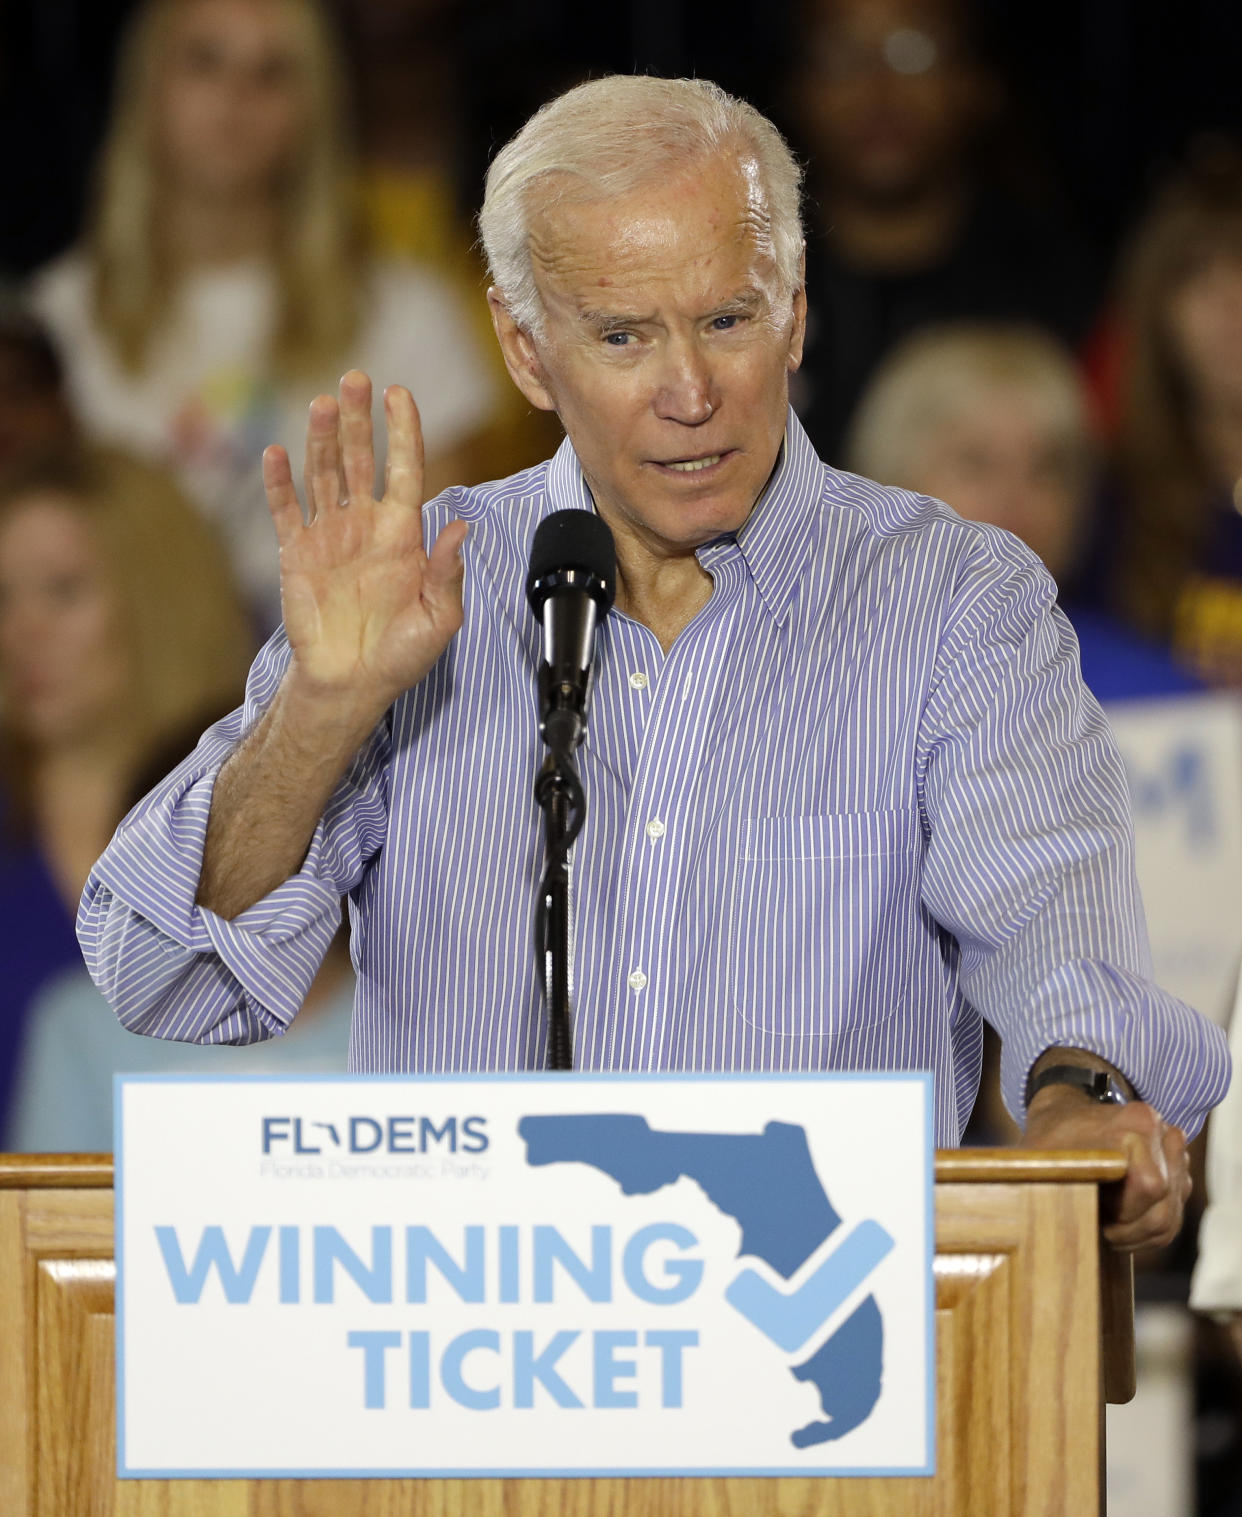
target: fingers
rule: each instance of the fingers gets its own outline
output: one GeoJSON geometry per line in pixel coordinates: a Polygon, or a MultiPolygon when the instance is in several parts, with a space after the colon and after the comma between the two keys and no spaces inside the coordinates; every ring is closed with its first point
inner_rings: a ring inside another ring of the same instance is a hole
{"type": "Polygon", "coordinates": [[[1169,1244],[1179,1232],[1191,1189],[1189,1158],[1184,1135],[1175,1127],[1163,1124],[1153,1111],[1151,1125],[1142,1132],[1132,1131],[1124,1134],[1120,1142],[1128,1160],[1128,1168],[1114,1216],[1115,1220],[1103,1229],[1103,1236],[1113,1246],[1128,1250],[1169,1244]]]}
{"type": "MultiPolygon", "coordinates": [[[[341,380],[339,402],[327,393],[319,396],[310,404],[304,472],[309,522],[351,499],[360,503],[372,499],[375,481],[371,380],[362,370],[349,370],[341,380]]],[[[384,495],[395,504],[417,511],[423,503],[424,453],[420,419],[411,394],[404,386],[390,386],[385,392],[388,447],[384,495]]]]}
{"type": "Polygon", "coordinates": [[[1127,1158],[1128,1166],[1116,1220],[1123,1223],[1136,1221],[1165,1199],[1170,1190],[1169,1170],[1160,1132],[1158,1128],[1148,1133],[1126,1133],[1121,1142],[1127,1158]]]}
{"type": "Polygon", "coordinates": [[[309,410],[304,476],[308,502],[308,516],[311,521],[337,506],[341,499],[340,445],[338,434],[339,410],[337,401],[331,395],[321,394],[312,401],[309,410]]]}
{"type": "Polygon", "coordinates": [[[262,456],[262,475],[268,508],[274,524],[279,545],[283,547],[303,525],[302,511],[293,482],[291,467],[287,451],[279,445],[267,447],[262,456]]]}
{"type": "Polygon", "coordinates": [[[1168,1244],[1179,1232],[1190,1191],[1190,1169],[1185,1136],[1179,1129],[1164,1122],[1155,1108],[1138,1100],[1122,1106],[1095,1103],[1063,1088],[1047,1087],[1036,1095],[1028,1110],[1024,1146],[1049,1148],[1122,1150],[1128,1163],[1124,1179],[1106,1188],[1102,1196],[1102,1236],[1115,1248],[1131,1250],[1168,1244]]]}
{"type": "Polygon", "coordinates": [[[340,438],[343,474],[347,499],[358,502],[371,499],[374,486],[374,455],[372,429],[372,388],[370,378],[355,368],[344,375],[340,385],[340,438]]]}
{"type": "Polygon", "coordinates": [[[420,419],[412,396],[406,387],[394,385],[386,389],[384,395],[388,443],[384,498],[417,511],[423,503],[424,467],[424,451],[420,419]]]}

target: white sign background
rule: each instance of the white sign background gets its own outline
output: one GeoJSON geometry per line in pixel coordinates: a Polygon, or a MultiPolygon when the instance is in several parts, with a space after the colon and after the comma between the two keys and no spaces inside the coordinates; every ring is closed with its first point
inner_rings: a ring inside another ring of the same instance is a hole
{"type": "Polygon", "coordinates": [[[929,1075],[572,1076],[288,1078],[117,1077],[118,1465],[121,1476],[933,1473],[932,1096],[929,1075]],[[640,1113],[656,1133],[759,1134],[771,1120],[803,1126],[820,1183],[842,1223],[789,1281],[740,1249],[741,1227],[687,1177],[648,1194],[624,1195],[616,1180],[587,1162],[529,1165],[517,1122],[527,1114],[640,1113]],[[795,1352],[785,1353],[725,1299],[725,1288],[748,1268],[790,1298],[854,1227],[870,1219],[890,1233],[895,1247],[795,1352]],[[871,1414],[839,1440],[795,1448],[790,1433],[824,1418],[818,1387],[791,1374],[871,1294],[883,1321],[883,1384],[871,1414]],[[187,1267],[208,1224],[220,1225],[236,1265],[255,1226],[272,1229],[248,1302],[229,1303],[214,1269],[195,1302],[177,1302],[155,1229],[173,1227],[187,1267]],[[422,1153],[344,1153],[315,1122],[346,1134],[350,1117],[428,1116],[436,1123],[482,1114],[490,1143],[483,1153],[449,1153],[442,1141],[422,1153]],[[426,1225],[456,1260],[464,1259],[465,1226],[485,1227],[486,1300],[464,1303],[431,1264],[425,1304],[406,1300],[405,1228],[426,1225]],[[533,1301],[530,1234],[534,1224],[554,1225],[582,1259],[591,1259],[593,1225],[612,1228],[612,1300],[595,1302],[558,1266],[552,1301],[533,1301]],[[331,1225],[370,1266],[373,1228],[392,1228],[392,1302],[375,1302],[339,1267],[331,1304],[313,1299],[312,1228],[331,1225]],[[659,1222],[689,1228],[698,1243],[683,1253],[666,1242],[647,1252],[645,1276],[664,1286],[669,1260],[702,1259],[700,1286],[679,1304],[645,1302],[630,1292],[622,1270],[623,1247],[638,1229],[659,1222]],[[513,1407],[513,1333],[533,1331],[536,1352],[564,1329],[580,1334],[554,1365],[584,1407],[562,1407],[537,1383],[530,1408],[513,1407]],[[460,1364],[468,1385],[500,1392],[497,1410],[470,1410],[444,1392],[438,1357],[456,1335],[482,1328],[499,1333],[499,1352],[478,1346],[460,1364]],[[613,1388],[636,1393],[637,1406],[594,1408],[593,1334],[604,1329],[638,1334],[615,1358],[630,1367],[613,1388]],[[364,1351],[346,1341],[356,1331],[398,1332],[401,1344],[383,1353],[383,1407],[365,1406],[364,1351]],[[645,1341],[651,1331],[697,1331],[697,1345],[681,1350],[681,1405],[666,1406],[666,1351],[645,1341]],[[520,1228],[520,1301],[501,1304],[496,1241],[501,1224],[520,1228]],[[409,1333],[431,1334],[430,1408],[411,1408],[409,1333]],[[282,1302],[278,1228],[298,1228],[299,1300],[282,1302]],[[294,1154],[288,1126],[263,1155],[263,1119],[301,1116],[303,1144],[322,1154],[294,1154]]]}
{"type": "Polygon", "coordinates": [[[1159,984],[1221,1025],[1229,1021],[1242,953],[1242,916],[1237,907],[1242,894],[1242,703],[1233,695],[1215,693],[1109,706],[1105,709],[1127,769],[1135,830],[1137,874],[1147,917],[1155,977],[1159,984]]]}

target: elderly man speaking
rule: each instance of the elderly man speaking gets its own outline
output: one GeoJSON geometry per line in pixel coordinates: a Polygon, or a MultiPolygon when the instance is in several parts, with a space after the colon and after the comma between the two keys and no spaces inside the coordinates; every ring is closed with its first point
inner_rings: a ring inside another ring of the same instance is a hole
{"type": "Polygon", "coordinates": [[[546,465],[423,503],[418,413],[407,390],[387,390],[388,475],[375,489],[368,377],[355,371],[310,407],[303,516],[285,452],[269,448],[263,474],[280,548],[284,625],[255,662],[246,700],[124,823],[88,881],[79,926],[90,969],[131,1030],[184,1040],[241,1043],[282,1033],[297,1012],[349,895],[359,980],[350,1058],[355,1071],[534,1069],[544,1064],[545,1021],[529,936],[543,849],[532,787],[541,756],[534,675],[538,634],[522,593],[533,532],[554,509],[593,508],[616,535],[618,602],[600,631],[593,722],[579,758],[592,807],[575,851],[576,1050],[586,1069],[932,1069],[938,1142],[957,1143],[978,1087],[983,1016],[1003,1038],[1003,1089],[1033,1145],[1125,1148],[1132,1164],[1106,1237],[1126,1248],[1172,1237],[1189,1188],[1185,1144],[1229,1079],[1222,1033],[1152,984],[1132,865],[1124,776],[1045,571],[1018,541],[928,500],[836,472],[818,460],[787,401],[806,322],[797,165],[771,122],[708,82],[612,77],[578,87],[543,108],[495,158],[481,217],[495,327],[512,379],[533,406],[558,413],[567,439],[546,465]]]}

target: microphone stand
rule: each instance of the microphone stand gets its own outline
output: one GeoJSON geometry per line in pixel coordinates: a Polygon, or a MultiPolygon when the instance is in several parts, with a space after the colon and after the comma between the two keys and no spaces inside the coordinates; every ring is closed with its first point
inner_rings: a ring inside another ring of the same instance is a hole
{"type": "Polygon", "coordinates": [[[535,531],[525,596],[543,629],[543,656],[537,674],[541,734],[547,751],[533,793],[545,819],[546,860],[536,905],[534,931],[536,957],[548,1018],[548,1062],[553,1071],[573,1069],[572,1026],[573,974],[569,852],[585,821],[586,802],[574,757],[585,730],[592,683],[592,661],[595,629],[615,598],[615,544],[606,523],[589,511],[569,509],[545,517],[535,531]]]}
{"type": "Polygon", "coordinates": [[[572,1070],[572,978],[569,849],[581,826],[585,802],[579,778],[568,752],[549,750],[535,784],[535,797],[544,813],[547,859],[536,916],[536,952],[542,975],[549,1020],[549,1067],[555,1071],[572,1070]]]}

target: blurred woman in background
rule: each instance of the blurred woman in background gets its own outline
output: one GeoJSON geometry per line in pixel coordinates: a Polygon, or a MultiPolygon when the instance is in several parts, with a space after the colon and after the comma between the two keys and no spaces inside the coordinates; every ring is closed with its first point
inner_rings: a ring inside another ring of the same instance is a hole
{"type": "Polygon", "coordinates": [[[962,323],[926,329],[899,346],[880,368],[853,418],[847,450],[850,467],[865,476],[944,500],[962,517],[1006,528],[1039,554],[1060,589],[1060,600],[1078,635],[1084,677],[1103,701],[1177,693],[1196,688],[1196,681],[1176,668],[1160,647],[1079,600],[1076,593],[1093,542],[1098,456],[1084,387],[1070,353],[1055,339],[1034,327],[1008,324],[962,323]]]}
{"type": "Polygon", "coordinates": [[[0,1131],[17,1047],[31,998],[52,973],[81,961],[72,926],[86,875],[115,829],[147,752],[175,734],[202,728],[238,702],[251,649],[247,621],[215,535],[165,476],[147,465],[107,450],[85,456],[72,450],[9,479],[0,491],[0,768],[0,938],[5,977],[0,997],[0,1131]]]}
{"type": "Polygon", "coordinates": [[[1120,500],[1114,536],[1117,604],[1132,624],[1169,642],[1178,660],[1212,683],[1242,687],[1242,151],[1219,143],[1201,150],[1183,172],[1167,183],[1133,238],[1125,264],[1120,312],[1123,368],[1119,449],[1120,500]]]}
{"type": "Polygon", "coordinates": [[[36,275],[30,296],[61,345],[73,405],[87,431],[172,465],[187,491],[224,531],[241,583],[264,630],[279,618],[277,556],[259,479],[258,459],[265,444],[283,441],[300,458],[307,403],[353,365],[365,369],[381,389],[394,381],[410,386],[421,409],[428,459],[428,493],[473,480],[472,445],[491,416],[497,390],[454,293],[442,278],[409,262],[368,260],[355,211],[351,161],[345,149],[341,70],[320,9],[312,0],[148,0],[135,14],[122,54],[113,121],[102,156],[95,209],[82,244],[36,275]]]}

